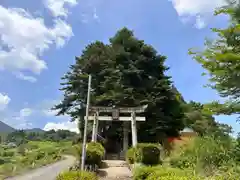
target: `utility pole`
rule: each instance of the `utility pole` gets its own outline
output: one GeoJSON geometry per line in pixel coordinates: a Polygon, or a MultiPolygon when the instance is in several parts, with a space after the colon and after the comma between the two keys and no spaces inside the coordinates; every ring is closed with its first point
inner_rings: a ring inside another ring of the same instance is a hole
{"type": "Polygon", "coordinates": [[[92,77],[93,76],[89,75],[88,80],[88,92],[87,97],[86,112],[85,120],[84,131],[83,143],[82,148],[81,166],[81,170],[84,170],[85,162],[86,152],[87,136],[87,126],[89,114],[90,97],[91,87],[91,83],[92,77]]]}

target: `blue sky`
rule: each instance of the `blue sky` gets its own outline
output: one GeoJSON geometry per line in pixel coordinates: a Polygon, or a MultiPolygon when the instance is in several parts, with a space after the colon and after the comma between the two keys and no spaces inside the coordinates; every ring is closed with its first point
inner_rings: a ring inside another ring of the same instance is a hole
{"type": "MultiPolygon", "coordinates": [[[[132,30],[139,39],[143,39],[147,43],[153,45],[159,53],[168,56],[166,63],[170,68],[169,73],[172,77],[175,85],[182,94],[186,100],[190,100],[199,101],[204,103],[213,100],[218,100],[219,98],[216,92],[202,86],[208,82],[206,78],[201,76],[203,70],[187,53],[188,49],[192,47],[198,47],[202,49],[205,37],[213,38],[214,36],[209,29],[212,27],[223,27],[227,25],[226,17],[212,17],[213,9],[224,4],[224,0],[151,0],[147,1],[135,0],[124,0],[120,1],[106,0],[90,0],[86,1],[70,0],[41,0],[37,1],[27,0],[19,2],[14,0],[0,1],[0,119],[16,128],[29,128],[38,127],[47,129],[52,128],[67,128],[72,130],[76,130],[76,124],[68,122],[68,117],[55,117],[54,112],[48,111],[52,106],[61,100],[60,83],[60,78],[68,69],[69,65],[74,63],[74,57],[80,55],[83,48],[91,42],[97,40],[108,42],[109,37],[113,36],[117,30],[125,26],[132,30]]],[[[220,121],[232,125],[235,131],[240,131],[240,126],[236,122],[236,117],[232,116],[222,116],[217,118],[220,121]]]]}

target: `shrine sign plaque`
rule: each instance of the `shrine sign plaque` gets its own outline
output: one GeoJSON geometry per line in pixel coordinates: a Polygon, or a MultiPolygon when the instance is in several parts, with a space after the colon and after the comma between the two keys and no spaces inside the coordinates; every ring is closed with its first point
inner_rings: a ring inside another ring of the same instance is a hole
{"type": "Polygon", "coordinates": [[[113,109],[112,112],[112,119],[115,120],[119,120],[119,109],[113,109]]]}

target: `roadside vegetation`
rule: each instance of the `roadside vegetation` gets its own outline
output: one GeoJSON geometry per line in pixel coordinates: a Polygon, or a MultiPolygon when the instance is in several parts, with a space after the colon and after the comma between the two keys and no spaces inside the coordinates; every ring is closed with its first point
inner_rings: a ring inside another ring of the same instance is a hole
{"type": "Polygon", "coordinates": [[[157,144],[153,145],[145,145],[144,148],[140,146],[136,148],[131,149],[128,151],[127,160],[131,159],[131,163],[135,162],[140,164],[134,170],[134,180],[154,180],[163,179],[167,180],[169,179],[173,180],[184,179],[193,179],[199,180],[203,179],[222,180],[236,180],[240,177],[239,150],[240,144],[240,140],[238,137],[237,141],[229,138],[224,137],[203,136],[205,137],[198,137],[191,139],[183,145],[172,144],[173,149],[170,155],[162,158],[156,153],[150,153],[154,150],[151,147],[157,146],[157,144]],[[159,159],[160,163],[156,164],[156,159],[159,159]]]}
{"type": "Polygon", "coordinates": [[[0,145],[0,179],[11,176],[14,176],[18,174],[21,174],[29,170],[53,163],[62,159],[66,155],[75,155],[72,146],[78,137],[76,133],[65,130],[60,130],[56,131],[52,130],[48,131],[31,131],[17,130],[10,133],[2,135],[2,142],[0,145]]]}
{"type": "Polygon", "coordinates": [[[102,166],[102,161],[104,157],[105,153],[105,150],[101,143],[89,142],[91,143],[87,143],[86,153],[85,166],[85,171],[81,171],[80,169],[82,152],[82,145],[80,144],[76,144],[73,146],[72,147],[72,151],[71,151],[76,158],[77,160],[75,164],[68,170],[70,171],[63,172],[55,179],[58,180],[73,180],[71,179],[78,180],[96,180],[98,179],[97,175],[97,171],[100,166],[102,166]]]}
{"type": "Polygon", "coordinates": [[[6,145],[1,145],[0,148],[0,179],[2,179],[6,177],[12,176],[23,173],[26,171],[43,166],[49,164],[53,163],[61,159],[62,159],[62,152],[64,151],[63,147],[71,147],[71,143],[63,142],[64,143],[48,142],[49,141],[41,142],[36,142],[30,141],[28,142],[20,145],[16,147],[10,147],[6,145]]]}

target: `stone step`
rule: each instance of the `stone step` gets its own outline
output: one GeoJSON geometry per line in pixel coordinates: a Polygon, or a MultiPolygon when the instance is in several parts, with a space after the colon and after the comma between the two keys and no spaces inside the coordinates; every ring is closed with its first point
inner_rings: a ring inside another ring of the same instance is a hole
{"type": "Polygon", "coordinates": [[[104,160],[103,162],[109,167],[128,167],[128,165],[125,161],[119,160],[104,160]]]}
{"type": "Polygon", "coordinates": [[[105,158],[107,160],[125,160],[125,155],[122,153],[118,154],[107,154],[105,158]]]}
{"type": "Polygon", "coordinates": [[[102,180],[131,180],[132,178],[132,174],[130,170],[129,171],[128,167],[109,167],[105,169],[99,169],[99,179],[102,180]]]}

